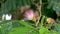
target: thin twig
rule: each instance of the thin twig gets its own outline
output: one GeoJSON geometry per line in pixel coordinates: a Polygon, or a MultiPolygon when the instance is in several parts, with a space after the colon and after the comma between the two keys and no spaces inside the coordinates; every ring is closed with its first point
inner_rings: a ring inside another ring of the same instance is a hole
{"type": "MultiPolygon", "coordinates": [[[[40,17],[39,15],[38,20],[36,23],[36,26],[38,26],[39,22],[40,19],[42,14],[41,13],[41,6],[43,5],[40,5],[39,7],[39,11],[40,15],[39,13],[40,17]]],[[[40,4],[42,4],[42,0],[40,0],[40,4]]]]}

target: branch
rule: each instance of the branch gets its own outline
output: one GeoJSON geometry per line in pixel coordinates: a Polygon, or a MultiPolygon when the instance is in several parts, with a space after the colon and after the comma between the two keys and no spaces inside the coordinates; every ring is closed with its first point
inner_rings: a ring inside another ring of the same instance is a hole
{"type": "MultiPolygon", "coordinates": [[[[40,16],[38,17],[38,21],[37,21],[35,26],[38,26],[40,18],[41,18],[41,6],[43,5],[40,5],[39,7],[39,11],[40,15],[39,13],[40,16]]],[[[42,4],[42,0],[40,0],[40,4],[42,4]]]]}

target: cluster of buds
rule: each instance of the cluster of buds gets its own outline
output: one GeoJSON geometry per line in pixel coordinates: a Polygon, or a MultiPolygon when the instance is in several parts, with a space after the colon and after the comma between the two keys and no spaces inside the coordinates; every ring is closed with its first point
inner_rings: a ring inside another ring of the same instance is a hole
{"type": "Polygon", "coordinates": [[[48,25],[44,26],[48,29],[50,29],[53,25],[55,21],[55,20],[51,18],[47,18],[46,20],[48,23],[48,25]]]}
{"type": "Polygon", "coordinates": [[[45,20],[49,23],[53,23],[52,24],[56,21],[55,20],[51,18],[47,18],[47,20],[45,20]]]}

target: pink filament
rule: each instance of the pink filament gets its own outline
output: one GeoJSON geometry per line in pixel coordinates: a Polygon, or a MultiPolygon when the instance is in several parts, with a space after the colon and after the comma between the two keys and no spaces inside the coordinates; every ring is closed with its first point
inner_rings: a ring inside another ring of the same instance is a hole
{"type": "Polygon", "coordinates": [[[29,10],[28,10],[23,14],[25,15],[23,15],[25,20],[32,20],[34,15],[34,11],[31,9],[29,10]]]}

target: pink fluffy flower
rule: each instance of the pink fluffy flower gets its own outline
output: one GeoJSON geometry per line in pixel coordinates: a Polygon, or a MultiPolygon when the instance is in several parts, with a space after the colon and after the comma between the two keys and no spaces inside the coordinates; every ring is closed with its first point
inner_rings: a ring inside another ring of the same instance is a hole
{"type": "Polygon", "coordinates": [[[34,12],[31,8],[30,10],[28,10],[24,13],[23,17],[24,15],[24,20],[32,20],[34,16],[34,12]]]}

